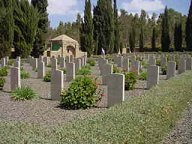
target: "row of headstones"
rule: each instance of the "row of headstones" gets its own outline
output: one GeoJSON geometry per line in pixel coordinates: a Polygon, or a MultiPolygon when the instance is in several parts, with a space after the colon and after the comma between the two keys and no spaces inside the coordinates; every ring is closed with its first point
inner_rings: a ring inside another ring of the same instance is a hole
{"type": "MultiPolygon", "coordinates": [[[[51,99],[54,100],[59,100],[61,99],[60,94],[64,87],[64,81],[63,83],[64,76],[63,71],[58,69],[57,64],[57,59],[53,57],[51,59],[51,67],[52,65],[51,74],[51,99]]],[[[75,79],[75,71],[79,69],[86,64],[86,57],[82,57],[84,58],[79,58],[73,61],[77,61],[78,62],[77,67],[78,65],[78,69],[76,69],[76,63],[71,62],[67,62],[66,65],[67,72],[66,75],[66,81],[69,82],[74,79],[75,79]],[[84,61],[82,65],[81,61],[84,61]]],[[[14,90],[21,87],[20,68],[20,64],[19,65],[11,68],[11,73],[10,77],[11,81],[11,90],[14,90]]],[[[34,69],[34,62],[36,66],[37,64],[38,78],[43,78],[45,71],[45,64],[42,60],[41,58],[37,59],[30,57],[28,60],[34,69]]],[[[20,63],[20,61],[20,59],[15,61],[18,63],[20,63]]]]}
{"type": "MultiPolygon", "coordinates": [[[[107,85],[108,105],[109,107],[122,102],[124,101],[124,92],[125,76],[122,74],[113,74],[113,66],[112,64],[108,64],[108,60],[105,59],[101,57],[98,60],[98,64],[100,69],[103,83],[103,85],[107,85]]],[[[150,89],[155,86],[159,83],[159,73],[160,71],[159,66],[154,65],[150,65],[147,70],[147,89],[150,89]]],[[[192,66],[192,60],[191,58],[187,58],[187,61],[185,58],[181,58],[179,62],[179,71],[178,69],[179,74],[183,73],[187,70],[190,70],[191,70],[192,66]],[[187,65],[188,65],[188,69],[187,69],[187,65]]],[[[167,65],[167,79],[169,79],[175,76],[176,76],[176,62],[172,61],[169,61],[167,65]]]]}
{"type": "Polygon", "coordinates": [[[9,61],[9,57],[8,56],[3,58],[2,58],[0,62],[1,67],[3,67],[7,66],[9,61]]]}

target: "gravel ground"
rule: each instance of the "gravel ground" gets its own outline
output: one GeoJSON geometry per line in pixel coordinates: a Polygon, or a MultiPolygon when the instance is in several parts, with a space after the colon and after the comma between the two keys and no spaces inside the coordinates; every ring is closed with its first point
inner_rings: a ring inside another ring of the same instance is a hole
{"type": "Polygon", "coordinates": [[[165,144],[192,144],[192,105],[190,105],[183,113],[182,118],[176,125],[176,126],[172,131],[172,132],[168,134],[168,136],[164,139],[162,143],[165,144]]]}
{"type": "MultiPolygon", "coordinates": [[[[37,79],[37,73],[33,71],[29,64],[24,64],[23,66],[25,70],[29,72],[31,76],[29,79],[21,80],[21,85],[24,86],[29,86],[42,98],[38,99],[29,101],[13,101],[10,97],[10,79],[9,74],[6,79],[6,83],[4,87],[4,92],[0,92],[0,119],[2,120],[17,121],[33,123],[37,123],[49,126],[53,126],[61,124],[72,121],[78,119],[83,119],[89,117],[94,116],[99,113],[105,112],[108,109],[106,108],[107,102],[107,97],[103,97],[101,101],[96,105],[99,107],[85,110],[67,110],[59,108],[59,102],[57,101],[53,101],[49,100],[50,96],[50,83],[43,82],[43,80],[39,79],[37,79]]],[[[146,90],[145,91],[145,86],[146,82],[142,81],[139,81],[136,86],[136,89],[132,91],[126,92],[125,91],[126,99],[126,101],[129,97],[136,96],[141,96],[146,90]]],[[[92,74],[99,78],[101,81],[101,77],[99,75],[98,66],[92,68],[92,74]]],[[[68,83],[65,82],[64,85],[68,87],[68,83]]],[[[46,68],[46,71],[50,70],[50,68],[46,68]]],[[[106,89],[106,87],[102,88],[106,89]]]]}

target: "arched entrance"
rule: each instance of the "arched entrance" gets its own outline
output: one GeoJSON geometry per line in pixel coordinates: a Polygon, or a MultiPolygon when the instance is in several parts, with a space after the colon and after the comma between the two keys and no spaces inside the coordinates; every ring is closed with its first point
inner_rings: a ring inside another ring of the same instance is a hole
{"type": "Polygon", "coordinates": [[[66,50],[67,48],[67,52],[69,55],[73,55],[75,58],[76,56],[75,48],[74,47],[70,45],[71,46],[67,46],[66,50]]]}

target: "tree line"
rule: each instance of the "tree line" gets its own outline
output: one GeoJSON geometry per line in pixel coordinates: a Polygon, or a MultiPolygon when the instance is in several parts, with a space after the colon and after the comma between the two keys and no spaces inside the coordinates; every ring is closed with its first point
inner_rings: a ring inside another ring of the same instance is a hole
{"type": "Polygon", "coordinates": [[[12,56],[15,57],[19,56],[23,57],[27,57],[29,55],[36,57],[43,54],[45,46],[45,42],[47,35],[46,36],[48,29],[48,20],[47,7],[48,5],[47,0],[31,0],[31,5],[28,0],[1,0],[0,3],[0,57],[7,56],[11,56],[12,47],[13,49],[14,47],[14,52],[12,56]]]}

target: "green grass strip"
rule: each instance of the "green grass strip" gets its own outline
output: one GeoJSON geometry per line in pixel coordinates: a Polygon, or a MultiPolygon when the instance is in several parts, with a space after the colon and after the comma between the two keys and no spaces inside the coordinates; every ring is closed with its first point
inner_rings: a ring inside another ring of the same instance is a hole
{"type": "Polygon", "coordinates": [[[186,72],[186,73],[167,81],[162,81],[158,86],[147,92],[144,96],[132,98],[128,101],[109,109],[107,112],[98,115],[98,116],[84,120],[81,120],[74,122],[55,128],[51,129],[36,125],[28,124],[5,122],[0,122],[0,143],[64,143],[71,144],[69,143],[88,144],[115,144],[119,143],[132,144],[153,144],[160,143],[167,133],[175,126],[176,122],[180,117],[185,108],[190,104],[192,97],[192,72],[186,72]]]}

